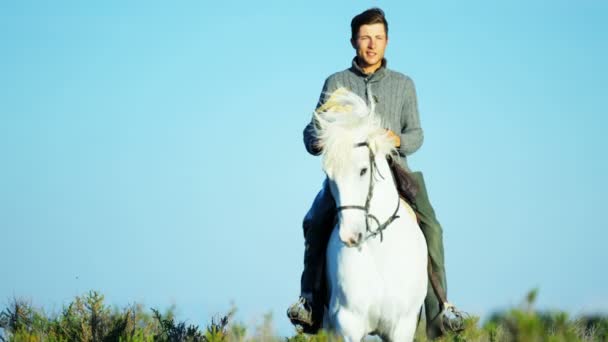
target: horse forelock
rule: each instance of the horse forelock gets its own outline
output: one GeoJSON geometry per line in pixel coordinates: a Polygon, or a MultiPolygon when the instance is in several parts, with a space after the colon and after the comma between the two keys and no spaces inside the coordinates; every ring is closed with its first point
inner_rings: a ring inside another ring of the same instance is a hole
{"type": "Polygon", "coordinates": [[[386,130],[382,128],[379,118],[371,112],[361,97],[343,88],[341,88],[330,95],[331,106],[325,106],[324,110],[315,113],[316,127],[316,135],[323,158],[323,170],[337,172],[352,165],[353,154],[355,144],[366,142],[370,147],[375,155],[387,155],[395,149],[393,141],[388,135],[386,130]]]}

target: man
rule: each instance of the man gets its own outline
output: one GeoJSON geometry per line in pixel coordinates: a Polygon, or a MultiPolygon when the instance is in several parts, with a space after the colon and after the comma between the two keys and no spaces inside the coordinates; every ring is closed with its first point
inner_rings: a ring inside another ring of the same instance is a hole
{"type": "MultiPolygon", "coordinates": [[[[373,7],[354,17],[351,23],[351,43],[357,54],[350,68],[332,75],[326,79],[317,109],[327,105],[328,96],[335,90],[341,87],[345,87],[362,97],[380,118],[394,140],[399,154],[397,162],[408,172],[407,157],[419,149],[423,140],[423,132],[420,125],[415,89],[412,80],[403,74],[388,69],[384,55],[388,40],[388,25],[382,10],[373,7]]],[[[306,244],[305,250],[304,269],[301,280],[301,299],[289,308],[287,314],[291,321],[309,333],[314,333],[321,327],[325,294],[325,251],[336,217],[336,208],[326,180],[304,220],[303,225],[306,244]]],[[[446,287],[442,230],[427,196],[422,173],[416,172],[411,174],[418,184],[419,189],[413,204],[419,217],[421,227],[427,242],[433,274],[445,294],[446,287]]],[[[425,300],[425,309],[427,320],[427,336],[434,338],[441,335],[440,316],[443,302],[438,299],[429,282],[428,294],[425,300]]],[[[304,141],[307,151],[314,155],[321,154],[314,133],[314,120],[304,129],[304,141]]]]}

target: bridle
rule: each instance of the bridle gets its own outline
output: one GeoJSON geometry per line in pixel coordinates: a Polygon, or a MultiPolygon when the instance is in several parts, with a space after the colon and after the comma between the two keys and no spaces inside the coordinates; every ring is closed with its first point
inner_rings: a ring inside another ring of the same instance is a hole
{"type": "Polygon", "coordinates": [[[366,240],[374,237],[379,234],[381,243],[383,239],[383,231],[395,220],[400,217],[397,214],[400,204],[400,197],[397,198],[397,205],[394,212],[384,223],[380,224],[379,220],[374,215],[369,212],[371,200],[373,195],[374,185],[374,169],[383,180],[384,178],[380,173],[375,162],[374,154],[371,148],[367,142],[361,142],[354,145],[354,148],[363,147],[367,147],[369,151],[370,169],[369,171],[370,177],[368,193],[366,200],[365,206],[355,205],[351,205],[341,206],[337,208],[338,213],[343,210],[354,209],[365,211],[366,219],[366,230],[369,234],[364,238],[366,240]],[[376,222],[377,226],[376,231],[371,231],[369,222],[370,218],[376,222]]]}

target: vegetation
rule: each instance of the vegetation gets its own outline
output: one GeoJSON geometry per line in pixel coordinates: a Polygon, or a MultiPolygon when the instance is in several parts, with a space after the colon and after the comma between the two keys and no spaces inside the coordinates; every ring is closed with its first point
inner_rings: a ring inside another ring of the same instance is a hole
{"type": "MultiPolygon", "coordinates": [[[[108,341],[141,342],[153,341],[170,342],[239,342],[251,341],[322,342],[338,341],[341,339],[324,332],[314,336],[298,335],[290,337],[276,337],[272,325],[272,314],[265,315],[263,322],[250,333],[244,324],[237,322],[232,322],[235,311],[234,307],[224,316],[212,318],[209,324],[203,328],[183,322],[176,322],[173,307],[162,313],[155,309],[148,312],[139,304],[130,305],[122,309],[108,307],[104,302],[104,296],[95,291],[91,291],[82,296],[78,296],[58,314],[46,315],[43,310],[34,308],[30,302],[22,299],[13,298],[5,309],[0,312],[0,341],[10,342],[69,341],[104,342],[108,341]]],[[[470,317],[465,320],[466,329],[458,334],[449,334],[436,341],[442,342],[489,341],[557,342],[608,341],[608,317],[596,316],[586,316],[572,319],[565,312],[539,312],[532,309],[537,291],[532,291],[520,307],[494,314],[484,323],[480,325],[478,317],[470,317]]],[[[424,335],[424,323],[421,322],[416,337],[416,341],[428,341],[424,335]]]]}

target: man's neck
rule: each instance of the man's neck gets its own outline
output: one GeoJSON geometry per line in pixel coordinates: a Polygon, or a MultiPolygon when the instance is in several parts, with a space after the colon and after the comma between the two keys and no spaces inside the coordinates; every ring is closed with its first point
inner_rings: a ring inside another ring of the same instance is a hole
{"type": "Polygon", "coordinates": [[[364,61],[363,63],[360,58],[356,57],[356,62],[359,67],[364,74],[369,75],[373,74],[374,73],[379,69],[381,68],[383,64],[383,60],[382,60],[377,63],[373,65],[363,65],[364,61]]]}
{"type": "Polygon", "coordinates": [[[370,75],[372,74],[380,68],[382,64],[381,65],[381,62],[374,65],[365,67],[362,67],[362,69],[365,74],[370,75]]]}

